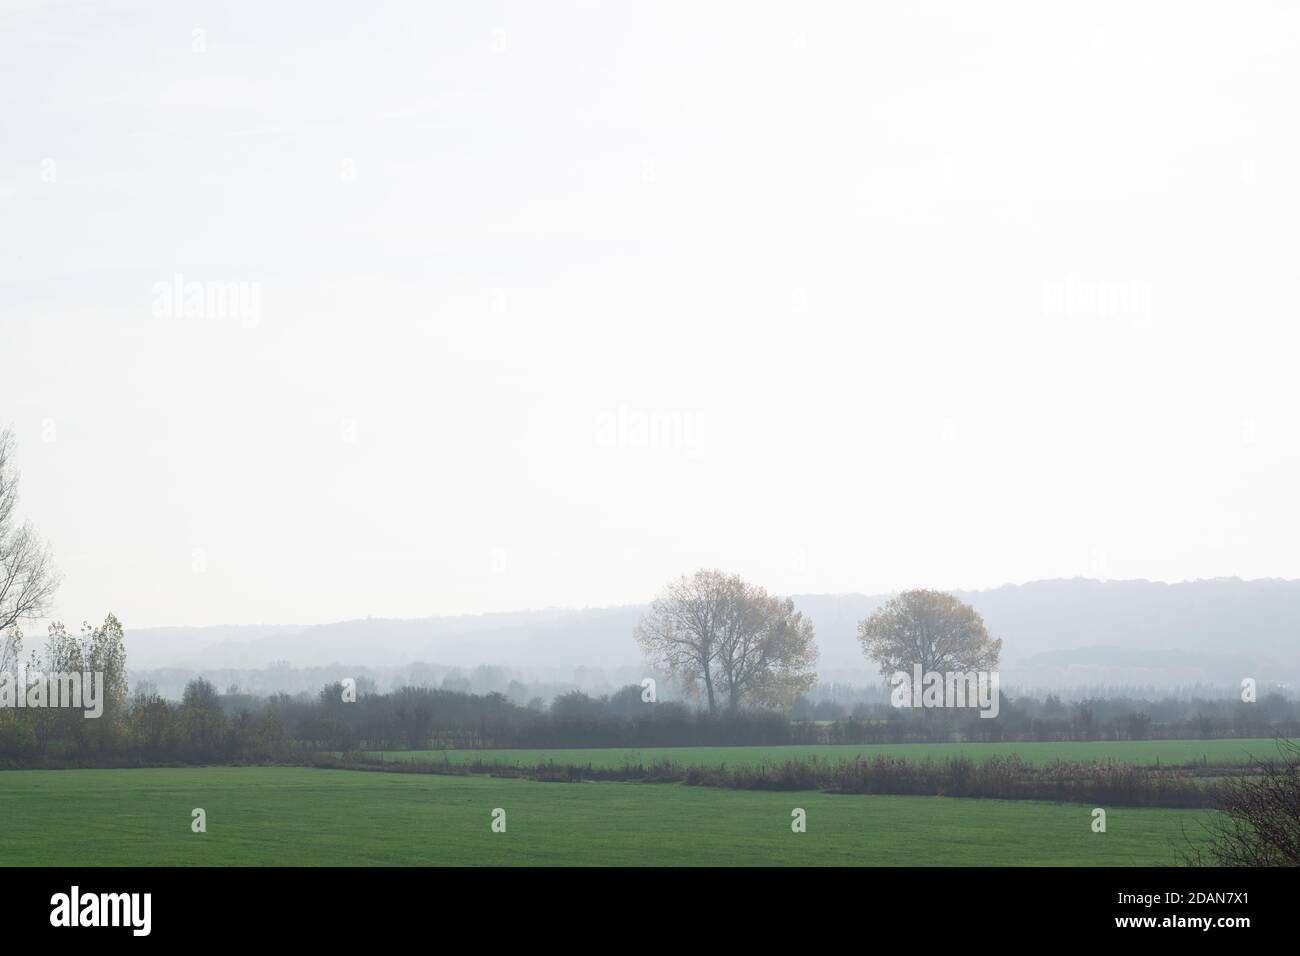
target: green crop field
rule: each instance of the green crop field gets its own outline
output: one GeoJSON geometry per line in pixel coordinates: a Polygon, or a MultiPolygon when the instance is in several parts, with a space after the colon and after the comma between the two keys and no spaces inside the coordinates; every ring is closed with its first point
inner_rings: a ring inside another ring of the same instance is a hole
{"type": "Polygon", "coordinates": [[[0,771],[0,864],[55,866],[120,865],[515,865],[558,864],[659,865],[1155,865],[1175,863],[1178,849],[1204,832],[1207,811],[1118,808],[1108,810],[1108,833],[1091,832],[1091,807],[1075,804],[917,797],[831,795],[812,792],[758,792],[644,783],[543,783],[530,780],[269,767],[211,767],[183,769],[0,771]],[[191,833],[191,811],[198,806],[207,811],[207,833],[191,833]],[[807,832],[791,832],[791,810],[806,809],[807,832]],[[506,833],[492,833],[490,823],[494,808],[506,810],[506,833]]]}
{"type": "Polygon", "coordinates": [[[385,759],[465,762],[475,760],[529,766],[549,762],[608,768],[665,761],[697,766],[741,766],[811,755],[828,761],[887,755],[920,761],[962,755],[975,759],[1015,754],[1028,763],[1040,765],[1060,760],[1076,762],[1113,760],[1130,763],[1175,765],[1207,762],[1212,765],[1246,763],[1252,758],[1277,758],[1277,743],[1270,738],[1227,740],[1188,740],[909,744],[797,746],[625,748],[594,749],[389,751],[382,754],[385,759]]]}

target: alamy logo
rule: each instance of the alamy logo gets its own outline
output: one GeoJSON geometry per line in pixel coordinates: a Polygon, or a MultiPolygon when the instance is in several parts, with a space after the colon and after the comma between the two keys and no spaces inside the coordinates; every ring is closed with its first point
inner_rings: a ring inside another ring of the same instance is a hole
{"type": "Polygon", "coordinates": [[[151,929],[151,893],[89,893],[82,896],[78,886],[72,885],[70,893],[58,893],[51,897],[50,925],[56,927],[131,927],[135,936],[148,936],[151,929]]]}
{"type": "Polygon", "coordinates": [[[238,319],[243,328],[257,328],[261,319],[261,283],[256,281],[187,281],[182,274],[176,273],[170,282],[158,282],[153,285],[152,313],[159,318],[238,319]]]}
{"type": "Polygon", "coordinates": [[[0,672],[0,708],[67,708],[82,709],[86,718],[98,718],[103,714],[104,696],[104,675],[103,671],[89,672],[59,672],[48,674],[23,670],[16,674],[8,671],[0,672]]]}
{"type": "Polygon", "coordinates": [[[891,678],[892,687],[891,702],[896,708],[979,708],[981,718],[996,718],[1000,709],[1000,674],[995,671],[940,672],[932,671],[923,672],[921,665],[915,664],[911,676],[903,671],[896,671],[891,678]]]}

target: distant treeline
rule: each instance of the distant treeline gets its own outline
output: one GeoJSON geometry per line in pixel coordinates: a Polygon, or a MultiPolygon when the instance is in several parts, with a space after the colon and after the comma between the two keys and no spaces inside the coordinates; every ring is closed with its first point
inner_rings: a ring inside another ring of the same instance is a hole
{"type": "Polygon", "coordinates": [[[325,750],[394,749],[519,748],[785,745],[846,744],[969,741],[1036,741],[1248,738],[1300,734],[1300,705],[1275,693],[1253,703],[1226,700],[1152,701],[1098,699],[1067,705],[1052,695],[1039,699],[1002,697],[999,716],[990,719],[968,709],[911,710],[886,704],[858,705],[850,716],[829,720],[802,719],[771,711],[722,712],[712,715],[675,702],[645,703],[639,685],[630,685],[613,694],[597,697],[574,691],[557,697],[545,712],[518,706],[500,694],[474,695],[423,688],[408,688],[386,695],[362,695],[354,703],[343,703],[341,686],[326,687],[314,703],[274,698],[261,705],[279,716],[295,738],[325,750]]]}
{"type": "MultiPolygon", "coordinates": [[[[482,665],[470,669],[415,662],[399,667],[344,666],[294,667],[282,661],[259,668],[233,669],[154,668],[128,670],[131,687],[179,700],[188,682],[200,677],[216,685],[227,696],[313,695],[344,672],[354,677],[359,693],[390,693],[407,685],[483,695],[500,692],[516,704],[541,711],[558,696],[577,689],[596,697],[647,677],[656,679],[659,700],[687,700],[687,693],[669,676],[644,667],[551,669],[521,669],[482,665]]],[[[1234,685],[1205,684],[1164,686],[1120,684],[1080,686],[1018,686],[1008,682],[1005,671],[1002,691],[1016,697],[1042,698],[1051,693],[1071,703],[1087,699],[1130,699],[1136,701],[1226,699],[1240,692],[1234,685]]],[[[891,689],[880,677],[863,669],[855,681],[828,679],[795,699],[793,715],[796,719],[836,720],[851,716],[858,705],[888,703],[891,689]]]]}
{"type": "Polygon", "coordinates": [[[281,693],[315,695],[321,687],[338,679],[342,673],[352,676],[360,693],[389,693],[409,685],[475,694],[502,693],[517,704],[543,710],[556,696],[576,689],[597,695],[610,693],[622,686],[650,676],[657,680],[660,699],[674,699],[682,696],[669,677],[641,667],[606,669],[591,667],[541,669],[521,669],[487,665],[464,668],[417,662],[391,668],[350,664],[313,667],[294,667],[285,662],[276,662],[261,668],[167,668],[130,669],[131,688],[143,688],[171,699],[180,699],[188,682],[200,677],[213,683],[227,695],[248,695],[265,697],[281,693]]]}
{"type": "Polygon", "coordinates": [[[101,719],[88,720],[76,712],[0,710],[0,765],[232,762],[295,759],[305,751],[492,748],[626,747],[851,744],[968,741],[1062,741],[1238,738],[1300,735],[1298,704],[1274,693],[1253,703],[1225,700],[1165,700],[1095,699],[1067,705],[1050,695],[1042,699],[1002,697],[999,716],[988,719],[966,709],[905,710],[885,704],[859,705],[849,716],[831,720],[799,719],[772,711],[721,712],[713,716],[674,702],[646,703],[638,684],[598,698],[574,691],[557,697],[546,710],[515,704],[502,694],[481,695],[412,686],[388,694],[360,693],[353,700],[341,683],[325,687],[316,695],[258,697],[219,693],[211,683],[198,678],[187,685],[180,703],[147,692],[109,702],[101,719]]]}

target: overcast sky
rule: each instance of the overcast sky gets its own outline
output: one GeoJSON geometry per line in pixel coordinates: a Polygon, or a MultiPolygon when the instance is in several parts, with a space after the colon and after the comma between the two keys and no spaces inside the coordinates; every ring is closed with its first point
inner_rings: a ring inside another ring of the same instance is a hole
{"type": "Polygon", "coordinates": [[[127,625],[294,622],[642,602],[675,574],[720,565],[782,593],[983,587],[1047,577],[1300,577],[1297,436],[1300,7],[1286,3],[891,4],[745,3],[3,3],[0,37],[0,422],[18,435],[24,512],[51,542],[64,577],[56,614],[73,624],[115,611],[127,625]]]}

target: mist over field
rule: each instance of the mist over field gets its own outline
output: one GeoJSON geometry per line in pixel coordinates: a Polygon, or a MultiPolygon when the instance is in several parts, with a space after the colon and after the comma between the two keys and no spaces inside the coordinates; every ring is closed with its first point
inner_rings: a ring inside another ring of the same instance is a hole
{"type": "Polygon", "coordinates": [[[560,917],[620,942],[668,918],[660,873],[652,897],[617,874],[471,877],[473,867],[893,867],[812,884],[745,921],[774,878],[711,872],[670,892],[769,931],[806,913],[867,913],[873,943],[892,929],[923,956],[978,938],[1071,939],[1087,925],[1175,914],[1178,927],[1248,927],[1244,873],[1300,864],[1300,281],[1300,3],[1279,3],[765,0],[496,0],[489,4],[374,0],[0,0],[0,891],[7,929],[113,928],[127,899],[135,933],[235,934],[338,947],[407,912],[530,933],[560,917]],[[1153,905],[1152,888],[1231,898],[1153,905]],[[968,917],[934,920],[936,899],[968,917]]]}

